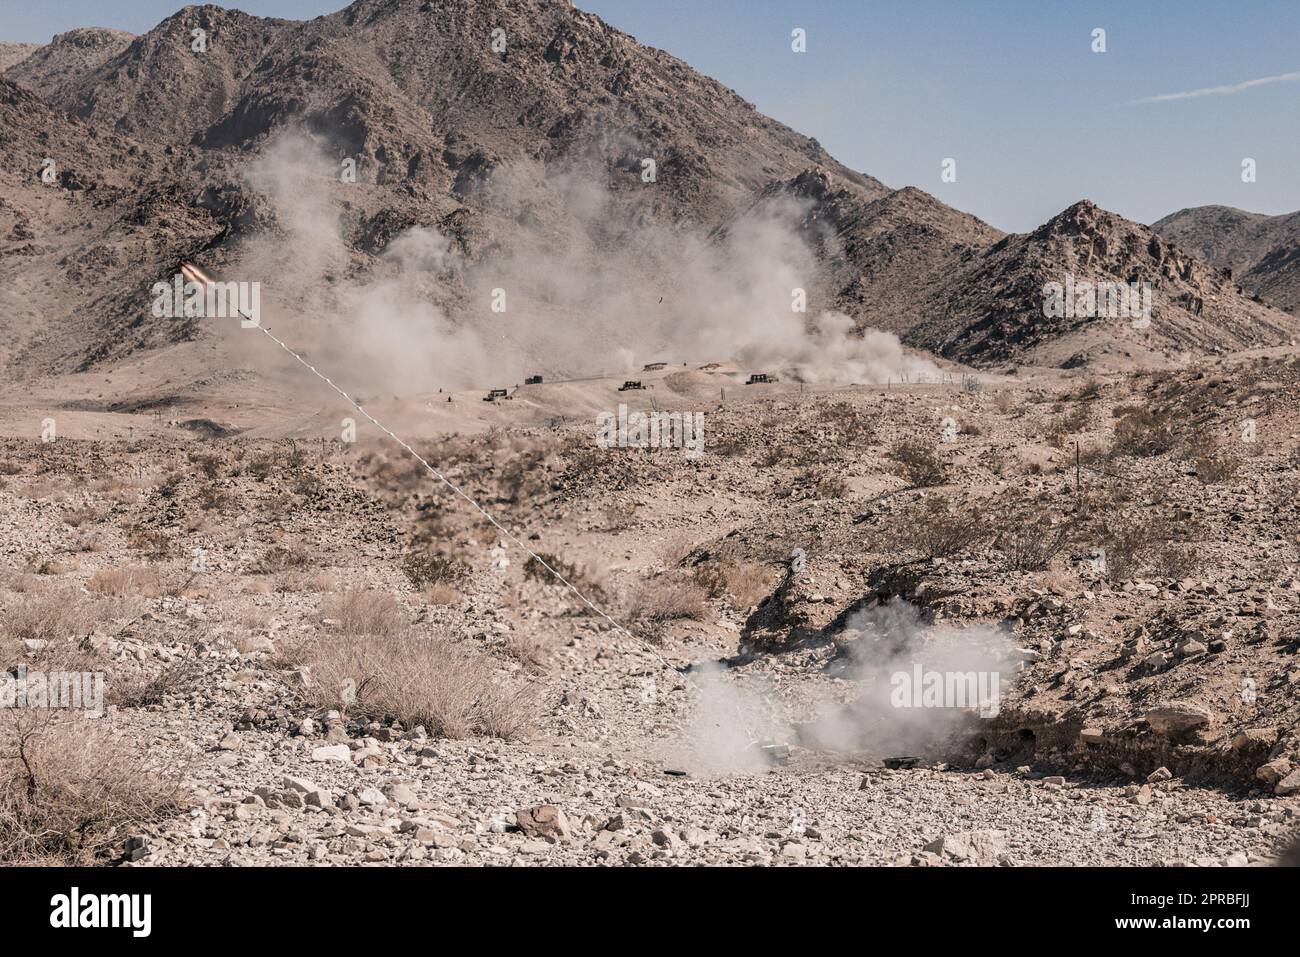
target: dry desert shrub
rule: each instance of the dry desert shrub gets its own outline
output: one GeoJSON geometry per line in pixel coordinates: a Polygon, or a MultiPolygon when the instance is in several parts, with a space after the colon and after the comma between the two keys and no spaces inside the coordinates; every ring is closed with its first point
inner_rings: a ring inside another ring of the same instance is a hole
{"type": "Polygon", "coordinates": [[[846,401],[832,401],[817,407],[813,416],[814,421],[833,430],[836,446],[861,449],[876,443],[875,416],[870,410],[858,407],[846,401]]]}
{"type": "Polygon", "coordinates": [[[65,510],[61,515],[62,521],[71,527],[78,528],[84,524],[97,524],[103,515],[99,510],[88,504],[77,508],[65,510]]]}
{"type": "Polygon", "coordinates": [[[208,479],[217,479],[221,472],[221,460],[219,456],[205,453],[189,453],[188,461],[208,479]]]}
{"type": "Polygon", "coordinates": [[[888,523],[894,542],[904,545],[912,545],[924,558],[947,558],[974,553],[981,549],[992,536],[985,514],[975,505],[962,504],[946,496],[938,495],[921,500],[905,508],[888,523]]]}
{"type": "Polygon", "coordinates": [[[469,574],[469,566],[464,562],[457,559],[424,553],[410,553],[403,559],[403,571],[407,578],[416,589],[422,590],[434,585],[452,586],[461,581],[469,574]]]}
{"type": "Polygon", "coordinates": [[[1176,524],[1165,516],[1146,513],[1138,513],[1128,516],[1112,516],[1102,527],[1098,536],[1106,552],[1106,576],[1113,581],[1125,581],[1147,574],[1157,577],[1178,579],[1197,576],[1202,567],[1201,561],[1188,539],[1199,534],[1199,525],[1183,522],[1176,524]]]}
{"type": "Polygon", "coordinates": [[[97,595],[117,597],[138,596],[152,596],[158,594],[160,579],[158,569],[146,566],[128,566],[105,568],[96,572],[87,583],[88,590],[97,595]]]}
{"type": "Polygon", "coordinates": [[[926,442],[914,439],[906,439],[895,443],[887,453],[887,457],[898,466],[897,473],[915,487],[926,487],[944,484],[947,480],[947,465],[926,442]]]}
{"type": "Polygon", "coordinates": [[[1111,449],[1112,455],[1121,456],[1148,457],[1161,455],[1173,449],[1177,442],[1174,421],[1166,411],[1146,408],[1133,408],[1117,407],[1115,413],[1123,412],[1115,426],[1111,449]]]}
{"type": "Polygon", "coordinates": [[[1242,459],[1225,449],[1220,448],[1203,452],[1194,458],[1193,463],[1197,479],[1204,484],[1225,484],[1236,476],[1242,464],[1242,459]]]}
{"type": "Polygon", "coordinates": [[[304,552],[297,548],[275,545],[267,551],[257,563],[252,567],[251,571],[257,574],[274,574],[287,571],[301,569],[308,565],[310,560],[304,552]]]}
{"type": "Polygon", "coordinates": [[[372,613],[366,616],[375,631],[355,631],[360,623],[356,614],[348,617],[349,626],[328,630],[298,649],[295,662],[307,668],[311,678],[306,697],[316,707],[336,709],[378,719],[392,715],[408,726],[423,725],[431,734],[455,739],[480,734],[509,739],[522,737],[536,721],[536,699],[530,687],[498,682],[490,659],[467,653],[446,637],[423,634],[407,628],[393,633],[391,619],[372,613]]]}
{"type": "Polygon", "coordinates": [[[817,469],[812,469],[805,472],[796,478],[795,484],[810,489],[812,497],[817,500],[829,500],[845,498],[849,491],[849,487],[847,482],[838,471],[824,471],[817,469]]]}
{"type": "Polygon", "coordinates": [[[525,579],[564,588],[566,592],[572,593],[548,568],[559,574],[570,584],[590,600],[598,604],[606,600],[605,589],[584,567],[569,563],[554,554],[539,552],[534,556],[530,556],[523,569],[525,579]]]}
{"type": "Polygon", "coordinates": [[[255,457],[249,461],[244,471],[258,481],[264,481],[273,473],[275,465],[274,458],[268,454],[263,454],[255,457]]]}
{"type": "Polygon", "coordinates": [[[124,708],[147,708],[163,704],[169,696],[187,694],[196,689],[203,676],[202,665],[196,659],[184,659],[160,672],[152,674],[134,673],[124,676],[115,676],[109,688],[108,700],[111,704],[124,708]]]}
{"type": "Polygon", "coordinates": [[[87,600],[77,591],[69,588],[25,593],[21,599],[7,601],[3,619],[0,623],[0,635],[13,642],[32,640],[45,642],[62,640],[71,636],[87,634],[102,622],[132,614],[134,609],[129,602],[87,600]]]}
{"type": "Polygon", "coordinates": [[[1071,542],[1076,526],[1071,519],[1059,514],[1048,504],[1020,495],[1003,495],[989,503],[988,516],[994,546],[1010,569],[1018,571],[1045,571],[1052,562],[1071,542]]]}
{"type": "Polygon", "coordinates": [[[994,396],[994,405],[996,410],[1004,416],[1009,414],[1017,408],[1018,402],[1016,395],[1012,391],[1006,390],[1000,390],[994,396]]]}
{"type": "Polygon", "coordinates": [[[0,863],[8,865],[84,865],[101,862],[128,833],[149,822],[182,809],[184,802],[178,776],[161,776],[147,768],[139,749],[113,738],[106,728],[78,716],[61,715],[48,710],[0,713],[0,863]]]}

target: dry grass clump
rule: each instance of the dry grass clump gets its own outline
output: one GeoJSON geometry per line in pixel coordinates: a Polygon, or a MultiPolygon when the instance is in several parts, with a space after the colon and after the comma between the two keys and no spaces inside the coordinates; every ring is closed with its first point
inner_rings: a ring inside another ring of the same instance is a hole
{"type": "Polygon", "coordinates": [[[62,521],[71,527],[78,528],[84,524],[97,524],[102,516],[102,512],[90,505],[85,505],[78,508],[64,510],[61,515],[62,521]]]}
{"type": "Polygon", "coordinates": [[[1183,459],[1192,463],[1197,479],[1203,484],[1223,484],[1235,478],[1243,463],[1243,459],[1230,449],[1222,445],[1204,430],[1196,430],[1188,439],[1183,450],[1183,459]]]}
{"type": "Polygon", "coordinates": [[[185,659],[153,675],[136,673],[126,676],[115,676],[108,697],[111,704],[124,708],[145,708],[164,704],[168,697],[187,694],[196,689],[203,676],[203,666],[195,659],[185,659]]]}
{"type": "Polygon", "coordinates": [[[326,601],[322,608],[323,617],[337,621],[336,631],[345,636],[374,636],[382,638],[393,637],[406,630],[410,624],[410,615],[395,597],[385,592],[359,589],[349,589],[341,594],[326,601]]]}
{"type": "Polygon", "coordinates": [[[310,683],[305,695],[314,706],[348,711],[373,718],[395,717],[408,726],[423,725],[430,734],[452,738],[481,734],[510,739],[522,736],[536,721],[536,698],[531,688],[498,682],[491,659],[467,653],[448,638],[420,633],[407,626],[405,612],[390,594],[350,591],[339,598],[332,614],[341,623],[296,649],[295,662],[309,669],[310,683]]]}
{"type": "Polygon", "coordinates": [[[86,601],[77,591],[67,589],[25,593],[21,599],[7,601],[4,618],[0,624],[0,635],[14,642],[30,640],[55,641],[91,632],[99,621],[118,616],[124,609],[112,604],[86,601]]]}
{"type": "Polygon", "coordinates": [[[427,587],[422,593],[422,597],[430,605],[450,605],[458,603],[461,596],[455,589],[448,585],[442,584],[437,584],[427,587]]]}
{"type": "Polygon", "coordinates": [[[729,600],[735,608],[744,609],[754,606],[770,592],[768,568],[761,563],[729,558],[700,562],[692,571],[692,580],[705,590],[709,598],[729,600]]]}
{"type": "Polygon", "coordinates": [[[635,621],[651,624],[661,624],[667,621],[685,619],[701,620],[707,617],[709,590],[692,577],[681,573],[671,572],[662,574],[640,584],[633,593],[628,604],[628,617],[635,621]]]}
{"type": "Polygon", "coordinates": [[[172,547],[169,539],[166,534],[158,530],[139,529],[132,533],[127,542],[128,547],[141,551],[148,558],[155,560],[161,560],[170,556],[172,547]]]}
{"type": "Polygon", "coordinates": [[[1204,484],[1224,484],[1235,478],[1242,464],[1242,459],[1225,449],[1217,448],[1212,450],[1207,450],[1196,456],[1193,461],[1197,479],[1204,484]]]}
{"type": "Polygon", "coordinates": [[[915,487],[926,487],[944,484],[947,480],[947,465],[926,442],[914,439],[906,439],[895,443],[887,453],[887,457],[899,467],[897,473],[915,487]]]}
{"type": "Polygon", "coordinates": [[[88,590],[97,595],[117,597],[125,597],[134,595],[150,597],[159,594],[160,574],[156,568],[145,566],[128,566],[105,568],[96,572],[87,583],[88,590]]]}
{"type": "Polygon", "coordinates": [[[147,768],[139,749],[113,738],[106,728],[78,716],[28,711],[0,713],[0,865],[85,865],[101,862],[129,833],[144,824],[183,809],[184,802],[178,777],[162,777],[147,768]]]}

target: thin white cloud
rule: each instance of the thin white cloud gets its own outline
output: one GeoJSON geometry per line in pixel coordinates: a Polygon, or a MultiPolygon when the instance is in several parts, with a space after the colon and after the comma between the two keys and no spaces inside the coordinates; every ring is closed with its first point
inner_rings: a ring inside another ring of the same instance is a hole
{"type": "Polygon", "coordinates": [[[1248,80],[1239,83],[1180,92],[1161,94],[1130,101],[1127,105],[1133,105],[1166,102],[1215,95],[1233,95],[1258,86],[1300,81],[1300,71],[1248,80]]]}

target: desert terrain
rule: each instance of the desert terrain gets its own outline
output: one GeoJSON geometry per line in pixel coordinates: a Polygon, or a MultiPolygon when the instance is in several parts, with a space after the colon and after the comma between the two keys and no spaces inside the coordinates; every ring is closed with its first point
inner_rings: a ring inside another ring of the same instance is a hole
{"type": "Polygon", "coordinates": [[[41,45],[0,44],[0,651],[10,675],[101,675],[103,713],[7,706],[0,718],[0,861],[6,864],[225,865],[1272,865],[1300,830],[1300,327],[1293,288],[1294,219],[1192,208],[1145,227],[1081,199],[1028,234],[1007,234],[912,187],[893,191],[674,59],[563,3],[360,0],[340,12],[302,23],[187,6],[143,36],[86,28],[41,45]],[[1155,286],[1143,318],[1044,309],[1044,286],[1080,280],[1155,286]],[[257,306],[222,316],[157,308],[175,278],[197,268],[216,280],[257,284],[257,306]],[[992,676],[992,701],[899,705],[897,676],[914,670],[992,676]],[[503,50],[478,27],[501,23],[503,50]]]}

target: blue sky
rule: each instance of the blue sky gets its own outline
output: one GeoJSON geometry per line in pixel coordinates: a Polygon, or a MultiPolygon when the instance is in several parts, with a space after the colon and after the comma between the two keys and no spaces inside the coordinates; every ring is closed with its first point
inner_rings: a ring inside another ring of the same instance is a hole
{"type": "MultiPolygon", "coordinates": [[[[868,172],[894,187],[914,185],[1005,230],[1030,230],[1081,197],[1144,223],[1186,206],[1219,203],[1272,214],[1300,210],[1300,4],[1290,0],[801,0],[580,0],[577,4],[652,46],[661,47],[738,91],[764,112],[817,139],[844,164],[868,172]],[[1256,182],[1243,184],[1240,167],[1244,158],[1256,160],[1256,182]],[[791,30],[807,32],[807,53],[791,52],[791,30]],[[1146,103],[1137,99],[1216,88],[1220,91],[1146,103]],[[957,182],[941,182],[941,162],[956,159],[957,182]],[[1092,30],[1106,30],[1106,53],[1092,53],[1092,30]],[[1297,75],[1228,92],[1241,83],[1297,75]]],[[[0,0],[0,39],[39,42],[73,26],[100,25],[142,32],[183,5],[177,0],[61,0],[56,5],[0,0]]],[[[307,18],[339,8],[345,0],[243,0],[234,6],[259,15],[307,18]]]]}

